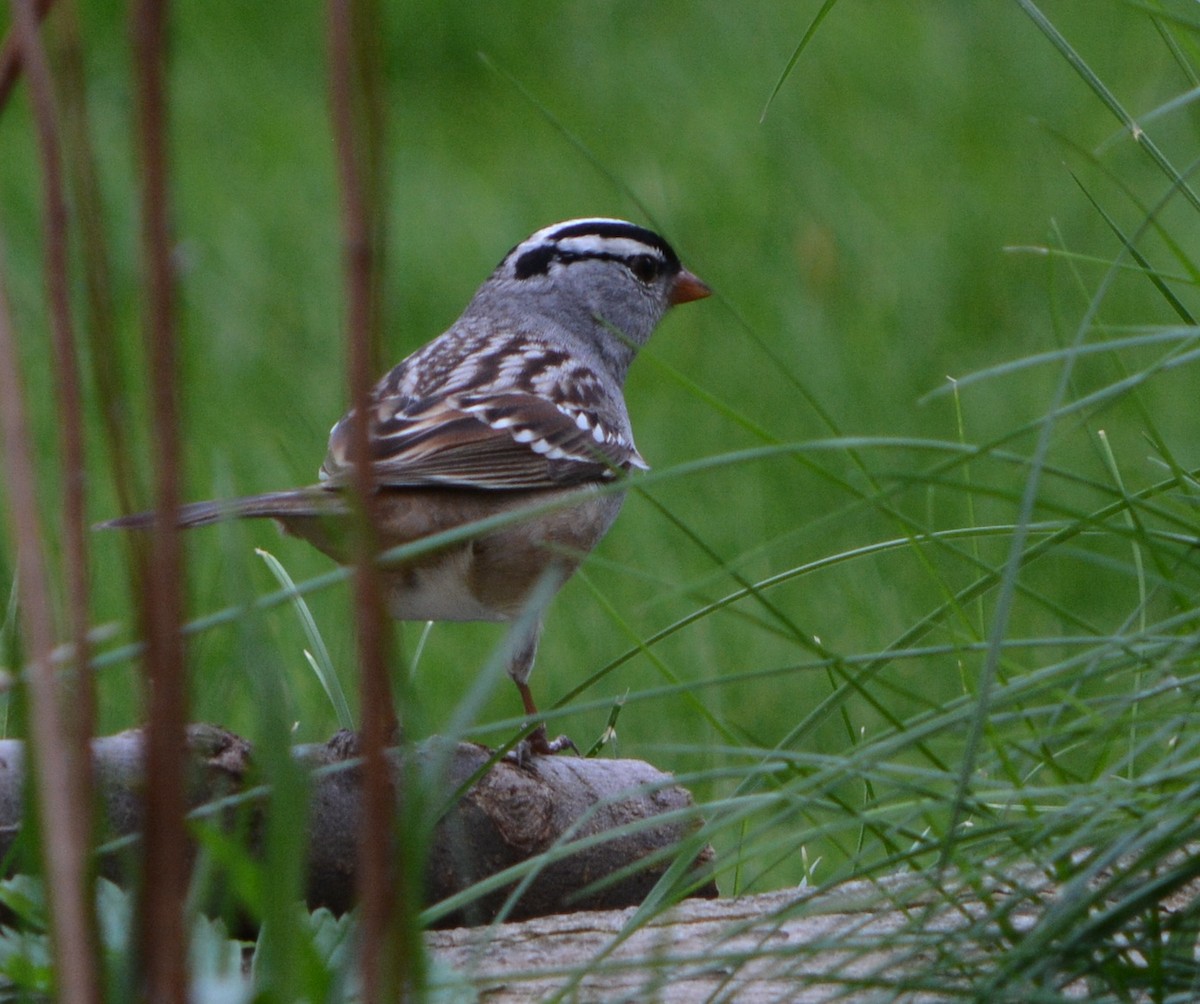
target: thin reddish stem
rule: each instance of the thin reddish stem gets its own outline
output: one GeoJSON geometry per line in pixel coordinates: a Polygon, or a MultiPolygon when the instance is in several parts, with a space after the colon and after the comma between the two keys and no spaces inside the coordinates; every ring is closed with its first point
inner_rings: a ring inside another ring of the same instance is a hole
{"type": "Polygon", "coordinates": [[[6,492],[13,538],[17,541],[17,569],[21,587],[21,614],[31,656],[30,686],[32,730],[38,754],[37,791],[44,822],[43,849],[49,883],[54,956],[60,1001],[95,1000],[95,969],[88,932],[85,859],[78,852],[78,825],[71,820],[87,808],[73,802],[71,743],[58,712],[55,680],[53,615],[31,451],[7,297],[0,285],[0,422],[3,426],[6,492]]]}
{"type": "MultiPolygon", "coordinates": [[[[22,47],[14,31],[0,46],[0,112],[4,108],[21,75],[23,60],[22,47]]],[[[35,7],[37,21],[44,19],[53,5],[53,0],[37,0],[35,7]]]]}
{"type": "MultiPolygon", "coordinates": [[[[98,411],[107,445],[111,479],[123,513],[133,511],[135,498],[145,498],[145,493],[138,490],[139,474],[135,464],[136,451],[129,430],[128,404],[130,396],[120,363],[121,350],[112,291],[114,284],[97,162],[88,126],[85,69],[77,6],[74,0],[59,0],[56,16],[60,62],[61,130],[73,199],[86,307],[82,328],[88,343],[89,374],[94,385],[98,411]]],[[[128,537],[131,546],[141,550],[141,534],[128,537]]]]}
{"type": "Polygon", "coordinates": [[[185,811],[185,748],[186,692],[184,652],[181,633],[184,560],[176,519],[179,502],[179,433],[178,384],[167,192],[167,141],[165,84],[167,4],[161,0],[136,0],[132,12],[136,107],[141,175],[141,245],[145,305],[143,326],[150,381],[156,509],[148,574],[142,586],[147,644],[144,666],[148,693],[147,778],[144,875],[142,897],[140,944],[146,998],[156,1002],[184,1002],[187,993],[186,948],[183,913],[187,882],[185,811]]]}
{"type": "Polygon", "coordinates": [[[328,11],[331,113],[341,194],[344,270],[347,301],[346,339],[349,380],[355,419],[352,429],[353,469],[352,481],[361,515],[354,581],[355,614],[360,661],[364,812],[359,854],[360,941],[363,999],[368,1004],[399,997],[409,975],[409,966],[389,937],[398,903],[400,872],[393,863],[394,799],[384,750],[396,724],[385,658],[389,638],[378,571],[375,490],[368,431],[377,319],[374,303],[376,259],[372,227],[375,161],[373,155],[379,136],[373,134],[361,83],[370,71],[362,57],[363,8],[352,0],[330,0],[328,11]]]}
{"type": "Polygon", "coordinates": [[[39,659],[36,673],[47,678],[34,691],[35,703],[51,702],[34,715],[39,760],[50,747],[59,751],[51,783],[65,798],[52,817],[45,804],[47,831],[56,837],[47,854],[58,975],[62,1000],[99,1001],[100,989],[96,963],[96,944],[89,863],[91,788],[90,740],[94,715],[94,688],[89,666],[87,560],[85,519],[83,423],[80,383],[70,302],[69,278],[68,217],[56,105],[50,68],[38,31],[39,12],[31,0],[12,0],[14,35],[27,78],[42,167],[47,296],[61,420],[63,541],[73,666],[70,694],[61,693],[49,662],[39,659]]]}

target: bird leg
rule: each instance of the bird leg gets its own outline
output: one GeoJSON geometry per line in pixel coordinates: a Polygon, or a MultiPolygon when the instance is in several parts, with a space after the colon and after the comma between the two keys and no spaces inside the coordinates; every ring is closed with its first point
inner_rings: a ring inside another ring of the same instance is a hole
{"type": "MultiPolygon", "coordinates": [[[[541,621],[534,622],[517,643],[509,660],[508,673],[518,688],[526,715],[536,721],[539,717],[539,712],[527,682],[531,672],[541,633],[541,621]]],[[[545,723],[539,721],[533,732],[514,749],[509,756],[519,763],[525,763],[531,755],[552,755],[569,749],[578,754],[578,749],[569,736],[561,735],[552,740],[548,739],[545,723]]]]}

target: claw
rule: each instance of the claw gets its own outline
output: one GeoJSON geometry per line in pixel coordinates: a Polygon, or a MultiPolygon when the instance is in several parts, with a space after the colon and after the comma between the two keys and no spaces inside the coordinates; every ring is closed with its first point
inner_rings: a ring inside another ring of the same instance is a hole
{"type": "Polygon", "coordinates": [[[545,724],[540,724],[530,735],[515,745],[502,759],[522,768],[529,768],[534,757],[555,755],[568,749],[578,756],[580,751],[569,736],[561,735],[552,740],[548,739],[545,724]]]}
{"type": "Polygon", "coordinates": [[[568,735],[560,735],[552,740],[548,740],[545,725],[540,725],[526,740],[530,745],[533,752],[538,755],[552,755],[569,750],[578,756],[580,750],[568,735]]]}

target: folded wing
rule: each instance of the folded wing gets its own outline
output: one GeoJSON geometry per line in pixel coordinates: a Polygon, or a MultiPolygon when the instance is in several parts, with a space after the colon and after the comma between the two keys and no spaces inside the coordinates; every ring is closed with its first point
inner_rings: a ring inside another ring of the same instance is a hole
{"type": "MultiPolygon", "coordinates": [[[[440,485],[489,489],[525,489],[552,488],[612,479],[628,469],[648,467],[631,440],[589,410],[530,393],[511,391],[485,394],[468,393],[423,399],[385,397],[375,403],[369,432],[372,463],[377,484],[391,487],[440,485]]],[[[338,484],[348,480],[352,464],[352,412],[332,430],[329,451],[321,470],[322,481],[338,484]]]]}

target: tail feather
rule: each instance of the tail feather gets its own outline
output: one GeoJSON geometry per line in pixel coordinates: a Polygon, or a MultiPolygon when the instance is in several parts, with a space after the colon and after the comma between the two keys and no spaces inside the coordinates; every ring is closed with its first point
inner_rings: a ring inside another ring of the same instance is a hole
{"type": "MultiPolygon", "coordinates": [[[[180,528],[200,527],[231,519],[337,516],[348,512],[347,504],[338,492],[322,488],[312,488],[274,492],[226,500],[205,501],[186,504],[176,512],[176,525],[180,528]]],[[[123,516],[96,524],[94,529],[149,529],[154,525],[157,513],[150,511],[123,516]]]]}

